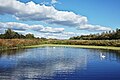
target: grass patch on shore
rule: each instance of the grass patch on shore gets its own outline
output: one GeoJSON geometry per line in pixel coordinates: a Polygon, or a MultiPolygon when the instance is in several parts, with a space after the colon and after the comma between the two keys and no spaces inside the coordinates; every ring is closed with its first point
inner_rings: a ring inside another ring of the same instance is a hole
{"type": "Polygon", "coordinates": [[[42,47],[47,47],[45,46],[52,47],[69,47],[80,48],[84,48],[97,49],[103,49],[116,50],[120,50],[120,47],[116,47],[106,46],[97,46],[83,45],[65,45],[51,44],[44,44],[40,45],[36,45],[28,46],[24,46],[24,48],[29,48],[42,47]]]}

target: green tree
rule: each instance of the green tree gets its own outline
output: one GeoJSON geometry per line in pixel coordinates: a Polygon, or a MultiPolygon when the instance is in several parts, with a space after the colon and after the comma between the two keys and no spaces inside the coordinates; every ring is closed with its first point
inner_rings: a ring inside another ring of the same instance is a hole
{"type": "Polygon", "coordinates": [[[35,38],[34,35],[29,33],[28,35],[27,33],[25,37],[28,39],[32,39],[35,38]]]}
{"type": "Polygon", "coordinates": [[[14,38],[15,34],[14,30],[13,32],[9,27],[7,31],[6,29],[4,36],[5,34],[5,39],[10,39],[14,38]]]}

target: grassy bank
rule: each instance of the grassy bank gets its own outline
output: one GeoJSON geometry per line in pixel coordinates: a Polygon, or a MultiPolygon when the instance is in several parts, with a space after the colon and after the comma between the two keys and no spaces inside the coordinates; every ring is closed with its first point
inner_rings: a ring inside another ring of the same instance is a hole
{"type": "Polygon", "coordinates": [[[96,49],[103,49],[116,50],[120,50],[120,47],[116,47],[106,46],[96,46],[82,45],[65,45],[51,44],[41,44],[43,45],[39,45],[27,46],[23,47],[25,48],[29,48],[42,47],[47,47],[45,46],[52,47],[70,47],[79,48],[83,48],[96,49]]]}

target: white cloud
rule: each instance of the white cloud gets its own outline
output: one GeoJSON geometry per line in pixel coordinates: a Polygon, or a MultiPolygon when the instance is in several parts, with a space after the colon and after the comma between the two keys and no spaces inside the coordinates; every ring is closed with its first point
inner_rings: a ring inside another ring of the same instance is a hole
{"type": "MultiPolygon", "coordinates": [[[[19,1],[15,0],[0,0],[0,14],[11,14],[15,16],[17,18],[15,19],[27,21],[28,20],[40,21],[47,22],[47,23],[60,25],[72,27],[79,28],[77,29],[92,30],[99,31],[100,29],[100,31],[110,30],[112,29],[103,26],[99,26],[95,25],[87,24],[88,22],[87,17],[76,14],[74,12],[66,11],[60,11],[56,9],[52,6],[48,6],[37,4],[31,1],[27,3],[23,3],[19,1]]],[[[56,3],[58,1],[56,0],[52,0],[52,3],[56,3]]]]}
{"type": "Polygon", "coordinates": [[[54,28],[50,27],[46,27],[42,29],[41,28],[40,32],[49,32],[56,33],[60,33],[64,31],[64,28],[54,28]]]}
{"type": "Polygon", "coordinates": [[[51,0],[51,4],[59,3],[58,2],[58,0],[51,0]]]}
{"type": "Polygon", "coordinates": [[[51,3],[44,1],[39,4],[43,5],[49,5],[51,3]]]}
{"type": "Polygon", "coordinates": [[[63,39],[69,39],[71,37],[75,36],[79,36],[84,33],[79,33],[69,32],[65,32],[65,31],[61,33],[43,33],[45,34],[42,33],[37,35],[37,36],[41,36],[46,38],[50,38],[63,39]]]}
{"type": "Polygon", "coordinates": [[[4,29],[0,29],[0,34],[4,33],[6,31],[4,29]]]}
{"type": "Polygon", "coordinates": [[[13,29],[14,30],[19,30],[23,31],[29,28],[29,26],[30,25],[21,23],[13,22],[8,22],[4,23],[5,26],[4,27],[13,29]]]}
{"type": "Polygon", "coordinates": [[[3,28],[4,28],[4,23],[0,22],[0,29],[3,28]]]}
{"type": "Polygon", "coordinates": [[[112,29],[108,27],[105,27],[98,25],[84,24],[86,25],[80,25],[82,26],[78,27],[78,29],[82,29],[85,30],[86,29],[92,31],[108,31],[112,29]]]}
{"type": "Polygon", "coordinates": [[[30,25],[22,23],[12,22],[6,22],[4,23],[0,22],[0,29],[4,29],[4,30],[8,28],[10,28],[20,33],[26,34],[24,33],[29,33],[31,32],[26,32],[26,30],[30,30],[28,29],[33,30],[39,32],[39,34],[35,34],[35,36],[43,37],[50,38],[65,39],[67,39],[73,36],[77,36],[81,34],[79,33],[70,32],[66,32],[65,33],[64,28],[59,28],[45,27],[42,25],[30,25]]]}
{"type": "Polygon", "coordinates": [[[60,39],[69,39],[70,37],[77,36],[84,34],[85,33],[80,33],[70,32],[66,32],[65,33],[64,28],[58,28],[46,27],[42,25],[30,25],[22,23],[14,22],[3,22],[5,23],[1,22],[0,23],[0,33],[2,33],[6,30],[4,29],[10,28],[19,33],[22,34],[32,33],[33,35],[33,33],[25,30],[30,30],[37,31],[37,33],[34,33],[35,36],[38,37],[53,38],[60,39]]]}
{"type": "Polygon", "coordinates": [[[45,27],[42,25],[30,25],[22,23],[12,22],[8,22],[4,23],[0,22],[0,29],[5,29],[10,28],[14,30],[24,31],[28,29],[29,29],[40,32],[47,33],[62,33],[64,30],[64,28],[55,28],[49,27],[45,27]]]}
{"type": "Polygon", "coordinates": [[[66,39],[67,38],[68,39],[70,37],[61,33],[41,33],[36,35],[40,37],[51,38],[62,39],[66,39]]]}

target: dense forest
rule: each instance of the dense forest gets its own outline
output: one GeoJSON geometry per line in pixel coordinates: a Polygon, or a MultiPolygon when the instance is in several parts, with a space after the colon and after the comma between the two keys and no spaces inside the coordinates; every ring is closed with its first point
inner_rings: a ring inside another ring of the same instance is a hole
{"type": "Polygon", "coordinates": [[[25,35],[21,34],[18,33],[10,29],[7,29],[4,34],[0,34],[0,39],[34,39],[35,38],[33,34],[29,34],[31,33],[25,35]]]}
{"type": "Polygon", "coordinates": [[[99,33],[97,34],[83,35],[69,38],[71,39],[69,40],[115,40],[120,39],[120,29],[116,29],[116,31],[112,30],[114,31],[104,32],[100,34],[99,33]]]}

